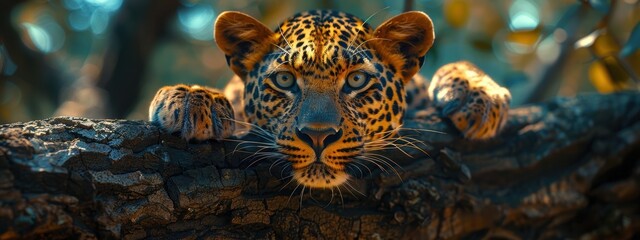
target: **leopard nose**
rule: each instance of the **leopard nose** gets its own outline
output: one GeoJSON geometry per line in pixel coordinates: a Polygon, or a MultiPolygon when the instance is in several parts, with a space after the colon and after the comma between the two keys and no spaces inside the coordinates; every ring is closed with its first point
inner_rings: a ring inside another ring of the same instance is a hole
{"type": "Polygon", "coordinates": [[[306,143],[313,148],[317,156],[319,157],[323,150],[330,144],[339,140],[342,135],[342,129],[337,129],[336,127],[328,126],[307,126],[300,128],[296,128],[296,133],[297,137],[306,143]]]}

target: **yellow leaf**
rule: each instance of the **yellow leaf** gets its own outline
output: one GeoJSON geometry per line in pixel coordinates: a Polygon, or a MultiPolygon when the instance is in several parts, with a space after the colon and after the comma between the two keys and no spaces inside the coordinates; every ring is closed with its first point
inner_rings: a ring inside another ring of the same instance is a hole
{"type": "Polygon", "coordinates": [[[467,22],[469,18],[470,12],[470,8],[468,0],[446,0],[444,3],[443,8],[445,19],[448,23],[450,25],[455,28],[459,28],[464,26],[467,22]]]}
{"type": "Polygon", "coordinates": [[[620,46],[618,42],[612,37],[611,33],[605,31],[597,37],[594,42],[592,46],[591,46],[593,50],[595,55],[599,57],[603,57],[611,55],[615,55],[619,52],[621,47],[620,46]]]}
{"type": "Polygon", "coordinates": [[[529,30],[513,31],[508,33],[506,37],[506,41],[521,44],[530,47],[537,43],[541,33],[541,28],[539,27],[531,30],[529,30]]]}
{"type": "Polygon", "coordinates": [[[632,85],[629,77],[616,58],[611,56],[609,56],[600,59],[592,63],[589,69],[589,76],[592,83],[595,87],[600,93],[610,93],[627,89],[631,89],[632,85]]]}

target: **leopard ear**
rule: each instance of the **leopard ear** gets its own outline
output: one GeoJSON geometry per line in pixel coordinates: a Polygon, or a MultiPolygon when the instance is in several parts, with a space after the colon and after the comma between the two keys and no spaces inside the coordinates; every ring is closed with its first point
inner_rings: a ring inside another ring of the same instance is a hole
{"type": "Polygon", "coordinates": [[[215,22],[214,31],[214,38],[218,46],[224,53],[227,59],[227,63],[236,74],[242,78],[244,78],[251,68],[262,55],[266,51],[270,48],[272,39],[274,33],[263,24],[254,18],[243,13],[232,11],[227,11],[220,14],[215,22]]]}
{"type": "Polygon", "coordinates": [[[386,21],[377,28],[374,33],[374,38],[380,39],[372,42],[379,48],[381,48],[385,51],[378,51],[387,54],[382,54],[392,59],[399,59],[402,64],[400,68],[406,81],[415,75],[421,66],[425,55],[434,43],[434,29],[433,24],[428,15],[423,12],[417,11],[410,11],[398,15],[386,21]]]}

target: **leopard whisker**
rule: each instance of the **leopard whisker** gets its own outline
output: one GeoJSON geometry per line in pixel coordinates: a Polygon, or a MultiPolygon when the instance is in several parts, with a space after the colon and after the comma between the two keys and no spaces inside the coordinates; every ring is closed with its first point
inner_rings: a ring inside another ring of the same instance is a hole
{"type": "Polygon", "coordinates": [[[360,49],[361,49],[361,46],[366,43],[370,41],[377,40],[392,41],[391,39],[383,38],[370,38],[372,39],[368,39],[359,44],[353,51],[354,51],[354,53],[360,49]]]}
{"type": "Polygon", "coordinates": [[[290,55],[290,52],[276,44],[274,44],[272,43],[273,46],[275,46],[284,52],[288,55],[290,55]]]}
{"type": "MultiPolygon", "coordinates": [[[[280,172],[280,175],[283,175],[285,170],[287,170],[288,167],[291,167],[292,169],[291,165],[287,165],[286,163],[288,162],[285,162],[285,167],[282,168],[280,172]]],[[[292,177],[294,174],[292,170],[292,172],[292,177]]]]}
{"type": "Polygon", "coordinates": [[[341,201],[342,204],[344,204],[344,200],[343,195],[340,189],[340,186],[336,186],[338,187],[335,187],[338,191],[341,201]]]}
{"type": "MultiPolygon", "coordinates": [[[[255,164],[264,160],[279,157],[276,155],[262,154],[258,154],[257,153],[256,158],[251,158],[249,159],[254,160],[244,169],[247,169],[251,167],[255,164]]],[[[249,157],[246,158],[241,161],[241,163],[242,163],[248,159],[249,157]]]]}
{"type": "MultiPolygon", "coordinates": [[[[289,55],[289,52],[288,51],[284,52],[286,51],[278,51],[276,52],[270,53],[265,55],[265,57],[275,56],[273,57],[276,58],[280,58],[284,55],[286,54],[289,55]]],[[[280,47],[274,44],[276,46],[279,48],[280,48],[280,47]]],[[[284,50],[286,49],[281,49],[284,50]]]]}
{"type": "MultiPolygon", "coordinates": [[[[247,133],[252,133],[270,142],[274,142],[274,138],[273,134],[265,130],[254,124],[253,124],[246,122],[238,121],[234,119],[227,118],[223,118],[249,127],[250,127],[247,131],[247,133]]],[[[225,139],[226,140],[230,138],[225,139]]]]}
{"type": "Polygon", "coordinates": [[[400,147],[410,147],[419,151],[423,153],[428,156],[431,156],[422,148],[415,144],[417,143],[426,148],[428,145],[424,141],[411,137],[411,135],[406,135],[398,137],[390,137],[396,134],[404,128],[399,127],[392,130],[376,133],[373,135],[385,135],[380,138],[366,143],[364,144],[366,149],[371,150],[380,150],[389,149],[384,147],[388,146],[392,146],[398,150],[399,150],[409,157],[413,157],[400,147]],[[395,144],[401,142],[404,144],[395,144]]]}
{"type": "MultiPolygon", "coordinates": [[[[354,164],[357,164],[367,169],[370,175],[371,173],[372,175],[372,172],[370,168],[364,164],[360,162],[356,161],[353,161],[354,164]]],[[[356,169],[360,172],[360,176],[363,177],[364,175],[363,171],[361,170],[359,166],[352,165],[348,165],[348,167],[352,167],[356,169]]]]}
{"type": "MultiPolygon", "coordinates": [[[[286,187],[286,186],[289,182],[293,181],[293,178],[291,178],[295,175],[291,174],[286,176],[285,176],[278,179],[279,181],[283,181],[288,178],[289,178],[289,180],[287,184],[286,183],[284,187],[286,187]]],[[[279,189],[281,190],[284,188],[279,189]]]]}
{"type": "Polygon", "coordinates": [[[280,47],[274,44],[272,45],[276,46],[277,46],[277,47],[282,49],[284,51],[275,52],[267,54],[264,56],[280,55],[288,53],[289,52],[284,50],[286,49],[283,49],[280,47]]]}
{"type": "Polygon", "coordinates": [[[245,166],[245,170],[250,168],[252,166],[258,162],[260,162],[264,160],[270,158],[267,156],[262,156],[260,157],[252,160],[254,160],[254,161],[250,163],[246,168],[245,166]]]}
{"type": "Polygon", "coordinates": [[[253,146],[263,146],[268,147],[270,146],[275,148],[279,146],[275,143],[263,142],[244,140],[232,139],[228,139],[225,141],[234,142],[238,142],[234,150],[237,149],[244,149],[249,148],[253,146]],[[245,145],[250,145],[248,146],[243,146],[245,145]]]}
{"type": "Polygon", "coordinates": [[[254,141],[238,139],[234,139],[230,138],[229,139],[225,139],[225,141],[235,142],[239,142],[240,144],[244,143],[248,144],[265,145],[275,145],[275,143],[266,142],[254,141]]]}
{"type": "Polygon", "coordinates": [[[401,166],[397,163],[391,159],[383,155],[374,153],[365,153],[365,155],[371,157],[375,157],[388,166],[395,170],[395,167],[393,166],[394,165],[399,168],[401,170],[403,170],[402,166],[401,166]],[[393,163],[393,164],[393,165],[391,164],[389,162],[393,163]]]}
{"type": "Polygon", "coordinates": [[[440,131],[435,130],[425,129],[409,128],[401,126],[399,129],[400,131],[405,130],[420,132],[426,132],[431,133],[444,134],[444,135],[448,134],[448,133],[440,131]]]}
{"type": "MultiPolygon", "coordinates": [[[[373,162],[378,162],[384,165],[385,165],[395,172],[396,176],[397,175],[401,180],[402,178],[399,173],[396,169],[391,163],[394,163],[398,168],[402,169],[402,167],[394,161],[385,156],[379,154],[369,153],[364,153],[366,154],[362,156],[373,162]]],[[[385,172],[389,173],[386,169],[380,168],[385,172]]]]}
{"type": "Polygon", "coordinates": [[[406,141],[406,140],[410,140],[409,143],[411,143],[415,145],[416,143],[420,144],[425,147],[428,147],[428,145],[423,141],[419,139],[412,137],[415,135],[402,135],[404,136],[400,136],[399,138],[406,141]]]}
{"type": "Polygon", "coordinates": [[[302,190],[300,194],[300,200],[299,207],[301,210],[302,206],[304,192],[306,188],[306,184],[305,186],[304,184],[302,190]]]}
{"type": "Polygon", "coordinates": [[[291,174],[289,175],[284,177],[280,179],[279,180],[281,181],[287,178],[290,178],[288,182],[279,189],[279,191],[281,191],[285,188],[292,182],[294,181],[293,175],[295,174],[291,174]]]}
{"type": "MultiPolygon", "coordinates": [[[[360,177],[364,176],[362,174],[363,174],[361,170],[360,169],[356,167],[351,165],[348,165],[344,167],[346,172],[351,171],[355,171],[351,169],[355,169],[354,168],[359,170],[361,174],[360,176],[360,177]]],[[[355,172],[352,174],[355,175],[355,172]]]]}
{"type": "Polygon", "coordinates": [[[286,163],[284,155],[283,157],[277,159],[273,161],[273,162],[270,166],[268,170],[271,173],[273,167],[278,165],[286,163]]]}
{"type": "Polygon", "coordinates": [[[241,142],[237,145],[235,149],[239,149],[241,150],[248,149],[252,147],[270,147],[276,149],[280,146],[279,145],[275,143],[264,143],[252,141],[247,141],[243,142],[239,141],[241,142]]]}
{"type": "Polygon", "coordinates": [[[373,172],[374,171],[371,171],[371,168],[365,164],[357,161],[353,161],[354,164],[357,164],[364,167],[369,173],[370,176],[373,172]]]}
{"type": "MultiPolygon", "coordinates": [[[[244,158],[241,162],[242,163],[248,159],[249,159],[255,156],[264,156],[271,157],[278,156],[282,156],[280,153],[276,152],[261,152],[264,150],[269,148],[263,147],[256,151],[252,154],[244,158]]],[[[256,162],[254,162],[247,167],[248,168],[253,164],[256,162]]]]}
{"type": "MultiPolygon", "coordinates": [[[[404,126],[406,125],[402,124],[400,125],[394,129],[389,131],[395,131],[399,132],[403,130],[408,130],[422,132],[438,133],[443,134],[447,134],[447,133],[435,130],[427,129],[422,129],[406,127],[404,126]]],[[[388,130],[387,132],[389,132],[388,130]]]]}
{"type": "Polygon", "coordinates": [[[274,135],[270,132],[263,129],[259,126],[255,124],[248,122],[244,121],[240,121],[232,118],[222,118],[220,119],[225,120],[232,121],[232,122],[247,126],[252,127],[252,129],[255,128],[260,131],[261,131],[267,135],[271,136],[274,135]]]}
{"type": "Polygon", "coordinates": [[[404,170],[399,164],[387,157],[379,154],[376,154],[370,153],[369,157],[376,159],[384,163],[391,168],[400,179],[400,181],[402,181],[402,177],[401,177],[399,172],[398,171],[395,167],[393,167],[391,163],[401,170],[401,171],[405,171],[404,170]]]}
{"type": "Polygon", "coordinates": [[[246,123],[245,124],[245,125],[250,127],[247,133],[255,134],[257,136],[267,141],[271,142],[275,142],[275,136],[271,133],[260,127],[254,124],[246,123]]]}
{"type": "Polygon", "coordinates": [[[250,127],[248,131],[249,133],[253,133],[258,136],[270,142],[275,143],[275,138],[274,134],[266,130],[255,124],[247,122],[241,121],[236,120],[231,118],[223,118],[221,119],[227,120],[250,127]]]}
{"type": "Polygon", "coordinates": [[[239,142],[235,147],[233,151],[226,155],[227,156],[235,154],[238,150],[242,150],[249,149],[255,147],[265,147],[269,148],[278,149],[279,145],[272,143],[263,143],[259,142],[247,141],[236,140],[231,142],[239,142]]]}
{"type": "Polygon", "coordinates": [[[379,132],[374,133],[374,136],[383,135],[385,135],[381,137],[383,138],[383,139],[394,135],[398,133],[399,132],[399,128],[395,128],[390,130],[379,132]]]}
{"type": "MultiPolygon", "coordinates": [[[[238,149],[234,149],[233,151],[226,155],[227,156],[235,155],[237,153],[252,153],[252,155],[255,155],[255,152],[253,151],[245,150],[248,149],[252,149],[252,147],[251,146],[247,146],[238,149]]],[[[275,147],[268,147],[276,150],[278,149],[275,147]]],[[[249,157],[251,157],[250,155],[249,157]]]]}
{"type": "Polygon", "coordinates": [[[231,154],[240,153],[251,154],[243,159],[242,162],[243,162],[246,160],[255,156],[263,156],[267,154],[271,154],[274,156],[280,156],[281,154],[277,152],[259,152],[242,150],[238,150],[236,151],[235,151],[231,154]]]}
{"type": "Polygon", "coordinates": [[[376,161],[367,156],[363,155],[361,155],[354,158],[355,159],[363,161],[369,162],[375,165],[381,170],[385,172],[387,172],[386,168],[379,164],[378,161],[376,161]]]}
{"type": "Polygon", "coordinates": [[[282,157],[283,155],[281,153],[277,152],[261,152],[265,149],[261,149],[259,150],[252,155],[257,156],[266,156],[271,157],[273,156],[278,157],[282,157]]]}
{"type": "Polygon", "coordinates": [[[375,158],[371,156],[361,155],[363,156],[359,156],[357,159],[375,164],[380,170],[386,173],[390,173],[389,172],[386,168],[390,166],[389,165],[382,162],[382,160],[375,158]]]}
{"type": "Polygon", "coordinates": [[[271,148],[276,150],[280,147],[277,144],[273,143],[265,143],[250,141],[245,141],[235,140],[240,142],[241,143],[237,144],[233,151],[231,153],[227,154],[227,156],[232,155],[238,152],[247,152],[242,150],[247,149],[254,147],[271,148]],[[249,145],[250,144],[255,144],[253,145],[249,145]],[[248,145],[248,146],[244,146],[244,145],[248,145]]]}
{"type": "Polygon", "coordinates": [[[291,61],[282,61],[284,62],[280,63],[275,67],[271,69],[268,72],[264,73],[268,76],[266,77],[271,77],[271,75],[277,71],[280,67],[281,66],[284,64],[286,64],[290,62],[291,61]]]}
{"type": "MultiPolygon", "coordinates": [[[[392,146],[394,147],[401,152],[407,156],[412,158],[414,157],[409,154],[399,146],[393,142],[399,140],[399,138],[394,139],[396,140],[386,142],[385,146],[392,146]]],[[[366,146],[365,147],[366,149],[366,146]]]]}
{"type": "Polygon", "coordinates": [[[312,191],[313,191],[313,188],[310,187],[309,190],[309,196],[311,199],[312,200],[318,202],[318,200],[314,198],[312,191]]]}
{"type": "Polygon", "coordinates": [[[349,185],[349,181],[345,181],[344,184],[348,187],[344,189],[346,189],[350,191],[355,198],[359,198],[348,189],[350,188],[354,191],[365,197],[366,197],[366,195],[359,191],[354,187],[350,184],[349,185]]]}
{"type": "Polygon", "coordinates": [[[390,8],[390,6],[387,6],[377,11],[372,14],[366,19],[365,20],[357,30],[355,35],[354,36],[354,37],[348,44],[347,50],[349,50],[352,45],[357,38],[357,37],[360,32],[364,27],[369,20],[379,13],[390,8]]]}
{"type": "Polygon", "coordinates": [[[295,192],[301,185],[299,182],[297,185],[292,191],[287,201],[287,204],[289,204],[292,197],[295,192]]]}
{"type": "Polygon", "coordinates": [[[251,131],[246,132],[247,136],[248,134],[252,134],[263,140],[267,141],[267,143],[273,144],[277,143],[275,142],[275,138],[274,136],[270,136],[264,135],[264,134],[257,131],[249,130],[251,131]]]}
{"type": "Polygon", "coordinates": [[[397,142],[398,137],[388,137],[384,138],[381,138],[371,141],[365,143],[362,145],[369,146],[385,145],[389,143],[393,143],[397,142]]]}
{"type": "Polygon", "coordinates": [[[361,54],[367,51],[370,51],[375,52],[375,50],[373,49],[362,49],[357,51],[356,51],[352,53],[354,55],[359,54],[363,57],[365,57],[365,56],[361,54]]]}
{"type": "Polygon", "coordinates": [[[401,141],[405,142],[404,146],[408,146],[413,148],[417,150],[430,157],[429,153],[415,144],[416,142],[422,144],[425,148],[428,147],[427,144],[422,141],[419,140],[411,137],[405,136],[402,137],[397,139],[400,141],[401,141]]]}
{"type": "Polygon", "coordinates": [[[343,59],[345,59],[341,56],[339,55],[331,59],[333,61],[343,59]]]}
{"type": "Polygon", "coordinates": [[[364,164],[359,162],[355,162],[355,163],[360,165],[364,167],[368,171],[370,175],[372,174],[372,170],[367,166],[364,164]]]}
{"type": "MultiPolygon", "coordinates": [[[[283,40],[284,40],[287,45],[289,49],[294,49],[291,45],[289,41],[288,41],[284,35],[283,30],[282,32],[282,27],[278,27],[279,32],[283,40]]],[[[287,53],[289,53],[288,51],[287,53]]]]}
{"type": "Polygon", "coordinates": [[[331,192],[331,197],[329,203],[322,208],[327,208],[332,202],[334,198],[334,192],[333,188],[330,188],[331,192]]]}
{"type": "MultiPolygon", "coordinates": [[[[406,136],[401,136],[396,138],[392,138],[390,139],[394,139],[393,143],[398,142],[403,142],[405,143],[398,146],[405,147],[409,147],[417,150],[430,157],[429,153],[422,148],[415,144],[419,144],[425,148],[428,148],[428,145],[423,141],[412,137],[408,135],[404,135],[406,136]]],[[[398,150],[402,150],[398,148],[398,150]]]]}

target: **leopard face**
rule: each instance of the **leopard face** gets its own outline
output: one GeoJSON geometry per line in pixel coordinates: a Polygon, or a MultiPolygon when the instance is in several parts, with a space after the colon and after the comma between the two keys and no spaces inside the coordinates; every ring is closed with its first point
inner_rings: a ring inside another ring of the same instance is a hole
{"type": "Polygon", "coordinates": [[[427,15],[420,12],[409,12],[396,16],[374,29],[357,17],[342,12],[320,10],[300,13],[286,20],[273,32],[253,18],[239,12],[226,12],[220,15],[215,26],[216,41],[225,54],[232,70],[243,79],[245,86],[244,99],[246,120],[272,133],[277,149],[292,166],[294,180],[307,187],[334,187],[342,184],[351,178],[349,168],[366,161],[380,162],[370,152],[380,140],[393,135],[401,125],[406,107],[404,85],[418,70],[427,51],[433,43],[433,27],[427,15]]]}

